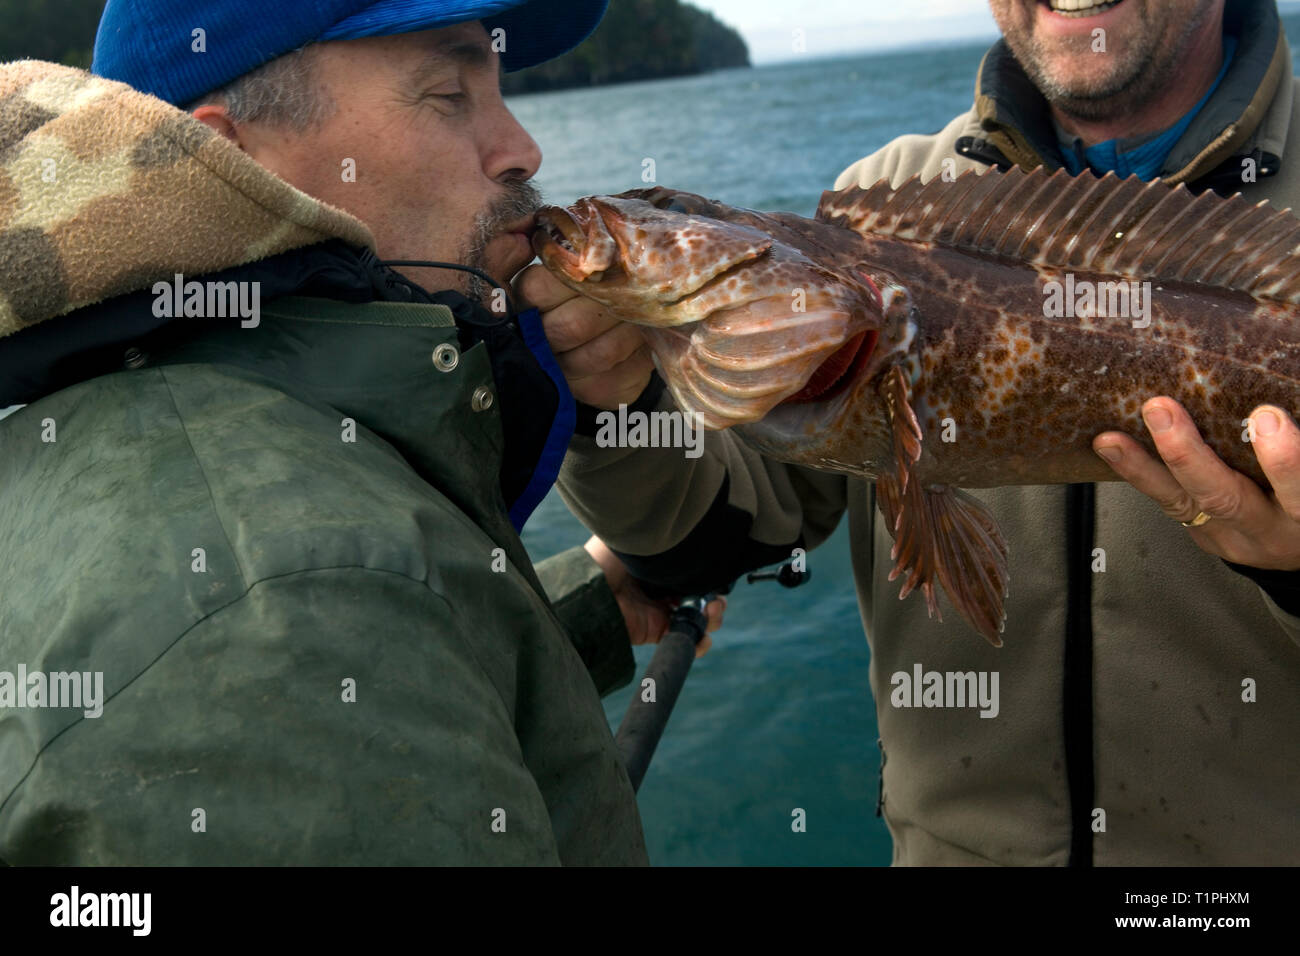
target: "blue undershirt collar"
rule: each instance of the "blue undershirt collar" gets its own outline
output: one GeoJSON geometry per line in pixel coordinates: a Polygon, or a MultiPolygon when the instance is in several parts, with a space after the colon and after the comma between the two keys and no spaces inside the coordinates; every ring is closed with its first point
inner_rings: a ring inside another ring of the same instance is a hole
{"type": "Polygon", "coordinates": [[[1159,174],[1167,157],[1196,116],[1220,85],[1230,65],[1237,43],[1236,38],[1226,34],[1223,39],[1223,64],[1214,82],[1201,99],[1175,124],[1162,133],[1136,139],[1111,139],[1083,149],[1081,139],[1069,136],[1057,126],[1058,140],[1065,167],[1076,176],[1086,166],[1099,175],[1112,171],[1122,179],[1134,174],[1145,180],[1155,179],[1159,174]]]}

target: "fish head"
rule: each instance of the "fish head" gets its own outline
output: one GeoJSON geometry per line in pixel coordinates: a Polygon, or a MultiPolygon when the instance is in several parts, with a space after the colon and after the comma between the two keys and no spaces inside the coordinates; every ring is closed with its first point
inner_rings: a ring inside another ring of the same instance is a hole
{"type": "MultiPolygon", "coordinates": [[[[872,353],[883,319],[882,295],[869,276],[846,266],[813,236],[791,227],[790,219],[729,207],[689,193],[657,187],[613,196],[587,197],[566,208],[548,206],[539,211],[532,246],[546,268],[564,285],[605,307],[615,317],[642,326],[661,373],[682,410],[697,415],[704,426],[717,429],[759,421],[778,405],[825,402],[859,371],[872,353]]],[[[848,230],[800,219],[807,227],[830,230],[841,243],[848,230]]]]}
{"type": "Polygon", "coordinates": [[[572,288],[610,308],[633,313],[649,323],[680,324],[685,299],[714,279],[742,264],[760,258],[770,250],[773,241],[757,230],[703,217],[684,215],[628,196],[586,197],[568,208],[544,207],[537,215],[538,228],[533,237],[534,251],[555,275],[572,288]]]}

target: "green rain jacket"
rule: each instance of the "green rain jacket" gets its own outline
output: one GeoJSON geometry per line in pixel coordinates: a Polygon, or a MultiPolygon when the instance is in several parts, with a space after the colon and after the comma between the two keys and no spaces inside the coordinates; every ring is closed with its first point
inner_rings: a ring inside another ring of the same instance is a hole
{"type": "Polygon", "coordinates": [[[152,283],[261,261],[335,237],[359,247],[372,242],[362,223],[300,194],[179,111],[120,85],[46,63],[0,66],[0,367],[19,367],[37,339],[65,346],[49,372],[60,384],[0,421],[0,856],[8,864],[641,864],[647,859],[637,808],[597,696],[630,680],[633,663],[620,611],[598,568],[579,547],[534,569],[506,515],[498,482],[503,430],[484,344],[460,351],[452,312],[443,305],[285,296],[261,304],[259,321],[212,323],[202,334],[124,333],[150,308],[152,283]],[[43,181],[41,158],[56,158],[56,182],[43,181]]]}

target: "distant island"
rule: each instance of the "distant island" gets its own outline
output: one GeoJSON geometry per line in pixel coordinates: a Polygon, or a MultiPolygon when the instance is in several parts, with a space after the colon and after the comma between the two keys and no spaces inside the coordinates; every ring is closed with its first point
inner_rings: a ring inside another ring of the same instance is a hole
{"type": "Polygon", "coordinates": [[[597,31],[573,51],[537,67],[505,75],[503,88],[506,95],[697,74],[719,69],[750,66],[748,48],[739,34],[709,13],[679,0],[613,0],[597,31]]]}
{"type": "MultiPolygon", "coordinates": [[[[750,66],[748,48],[738,33],[706,12],[679,0],[611,0],[609,10],[594,34],[572,52],[534,68],[507,75],[503,87],[508,94],[697,74],[719,69],[750,66]]],[[[95,30],[106,0],[0,0],[0,61],[31,57],[85,68],[90,66],[95,30]]]]}

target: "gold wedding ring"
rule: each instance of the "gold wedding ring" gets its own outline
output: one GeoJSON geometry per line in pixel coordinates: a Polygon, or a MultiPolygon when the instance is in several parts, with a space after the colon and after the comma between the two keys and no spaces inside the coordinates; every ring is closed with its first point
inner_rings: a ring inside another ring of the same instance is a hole
{"type": "Polygon", "coordinates": [[[1197,515],[1189,521],[1184,521],[1180,522],[1184,527],[1193,528],[1202,526],[1211,520],[1212,517],[1203,511],[1199,511],[1197,515]]]}

